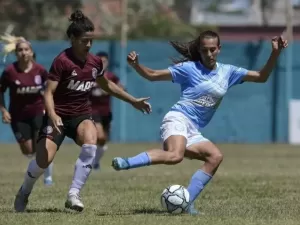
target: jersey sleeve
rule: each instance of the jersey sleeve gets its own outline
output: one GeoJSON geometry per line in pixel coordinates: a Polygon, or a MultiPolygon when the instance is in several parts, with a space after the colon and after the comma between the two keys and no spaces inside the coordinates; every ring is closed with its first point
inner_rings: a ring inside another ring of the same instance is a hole
{"type": "Polygon", "coordinates": [[[61,60],[59,59],[55,59],[52,64],[49,71],[47,78],[48,79],[53,81],[57,81],[59,82],[63,73],[63,64],[61,60]]]}
{"type": "Polygon", "coordinates": [[[248,71],[249,70],[239,67],[233,66],[231,65],[229,81],[229,87],[239,84],[243,83],[242,78],[243,80],[243,77],[247,75],[248,71]]]}
{"type": "Polygon", "coordinates": [[[1,77],[0,78],[0,92],[5,92],[9,86],[8,75],[7,69],[6,71],[5,69],[2,73],[1,77]]]}
{"type": "Polygon", "coordinates": [[[184,63],[180,63],[169,67],[168,69],[170,72],[172,77],[172,81],[175,83],[182,84],[186,82],[188,78],[188,75],[191,69],[189,63],[185,62],[184,63]]]}
{"type": "Polygon", "coordinates": [[[49,74],[47,70],[44,68],[41,69],[41,76],[43,85],[47,80],[48,76],[48,74],[49,74]]]}
{"type": "Polygon", "coordinates": [[[43,90],[46,86],[46,84],[48,76],[48,71],[44,68],[42,68],[41,71],[41,76],[42,80],[43,90]]]}

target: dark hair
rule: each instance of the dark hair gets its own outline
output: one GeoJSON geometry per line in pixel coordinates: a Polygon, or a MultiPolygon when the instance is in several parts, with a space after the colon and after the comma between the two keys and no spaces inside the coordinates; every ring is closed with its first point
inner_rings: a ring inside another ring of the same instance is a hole
{"type": "Polygon", "coordinates": [[[34,61],[35,59],[36,61],[36,54],[37,53],[33,52],[33,57],[32,55],[34,61]]]}
{"type": "Polygon", "coordinates": [[[104,57],[108,59],[108,53],[103,51],[101,51],[96,54],[96,55],[100,57],[104,57]]]}
{"type": "Polygon", "coordinates": [[[85,33],[94,31],[94,25],[90,19],[84,15],[82,11],[80,10],[76,10],[76,11],[72,13],[69,19],[72,23],[69,26],[66,33],[69,38],[72,36],[77,37],[79,37],[85,33]]]}
{"type": "Polygon", "coordinates": [[[180,53],[182,57],[178,59],[172,59],[172,60],[176,65],[176,63],[180,63],[188,61],[198,61],[202,62],[201,56],[199,50],[199,46],[201,45],[201,41],[206,38],[217,38],[218,40],[218,45],[220,45],[220,39],[219,35],[215,32],[210,30],[208,30],[201,33],[200,34],[197,38],[189,42],[183,43],[185,42],[171,41],[170,42],[170,43],[175,50],[179,53],[180,53]]]}

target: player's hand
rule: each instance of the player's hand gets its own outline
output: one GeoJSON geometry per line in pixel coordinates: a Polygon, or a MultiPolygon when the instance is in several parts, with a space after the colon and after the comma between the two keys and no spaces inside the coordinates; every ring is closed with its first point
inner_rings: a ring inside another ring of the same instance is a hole
{"type": "Polygon", "coordinates": [[[138,54],[134,51],[133,51],[129,53],[127,57],[127,62],[131,65],[138,64],[138,54]]]}
{"type": "Polygon", "coordinates": [[[2,122],[7,124],[11,123],[11,116],[9,112],[8,111],[4,111],[2,114],[2,122]]]}
{"type": "Polygon", "coordinates": [[[145,114],[148,114],[152,112],[151,105],[151,104],[146,101],[150,99],[150,97],[146,97],[148,98],[141,98],[137,99],[132,103],[133,107],[134,107],[139,110],[145,114]]]}
{"type": "Polygon", "coordinates": [[[282,37],[284,36],[281,36],[277,37],[273,37],[272,40],[272,48],[274,52],[276,52],[280,53],[282,49],[286,48],[288,46],[288,42],[287,40],[282,37]]]}
{"type": "Polygon", "coordinates": [[[61,134],[61,130],[60,129],[63,125],[61,117],[60,117],[56,114],[51,115],[49,116],[53,123],[55,129],[61,134]]]}

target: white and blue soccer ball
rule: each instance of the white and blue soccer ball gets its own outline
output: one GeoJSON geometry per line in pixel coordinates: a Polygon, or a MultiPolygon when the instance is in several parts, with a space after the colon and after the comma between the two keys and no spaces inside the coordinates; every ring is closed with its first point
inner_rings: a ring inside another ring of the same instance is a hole
{"type": "Polygon", "coordinates": [[[161,195],[161,204],[164,209],[168,212],[174,214],[179,214],[185,212],[185,211],[189,205],[190,200],[190,196],[188,191],[184,186],[178,185],[172,185],[163,190],[163,191],[161,195]]]}

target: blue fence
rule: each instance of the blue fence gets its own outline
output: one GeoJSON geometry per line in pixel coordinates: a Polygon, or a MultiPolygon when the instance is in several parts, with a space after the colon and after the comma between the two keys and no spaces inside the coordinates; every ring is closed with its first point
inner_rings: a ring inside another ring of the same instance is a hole
{"type": "MultiPolygon", "coordinates": [[[[216,142],[262,143],[275,142],[287,142],[287,105],[285,93],[285,84],[286,80],[285,71],[285,53],[283,53],[279,61],[277,66],[268,82],[264,84],[252,84],[248,83],[232,88],[224,99],[218,111],[212,121],[203,131],[204,136],[216,142]]],[[[119,100],[113,99],[113,112],[114,118],[112,128],[112,134],[111,139],[116,142],[120,140],[121,125],[123,125],[125,130],[125,142],[155,142],[160,140],[159,131],[160,123],[164,115],[179,98],[179,87],[171,82],[151,83],[140,78],[133,70],[127,67],[128,79],[126,87],[129,92],[136,96],[150,96],[153,109],[153,114],[145,116],[136,111],[129,105],[123,105],[119,100]],[[125,114],[126,119],[120,123],[125,114]]],[[[262,67],[269,55],[271,48],[270,44],[265,42],[259,42],[255,43],[245,42],[236,43],[230,42],[226,42],[222,44],[222,49],[219,59],[220,62],[233,64],[250,69],[258,69],[262,67]]],[[[140,55],[140,62],[152,68],[165,68],[171,63],[169,58],[177,55],[165,41],[136,41],[134,42],[129,42],[128,50],[136,50],[140,55]]],[[[67,42],[34,42],[33,46],[37,54],[37,61],[48,69],[53,59],[58,53],[70,44],[67,42]]],[[[120,47],[118,42],[95,42],[92,51],[105,50],[110,53],[111,68],[122,80],[122,74],[119,74],[120,56],[120,47]]],[[[295,55],[296,50],[300,48],[300,44],[293,44],[294,52],[293,83],[294,87],[293,97],[300,98],[300,90],[296,88],[297,83],[300,83],[300,79],[297,75],[300,69],[298,61],[300,61],[295,55]]],[[[0,142],[14,142],[14,138],[9,126],[0,124],[0,142]]],[[[13,58],[7,59],[11,62],[13,58]]]]}

